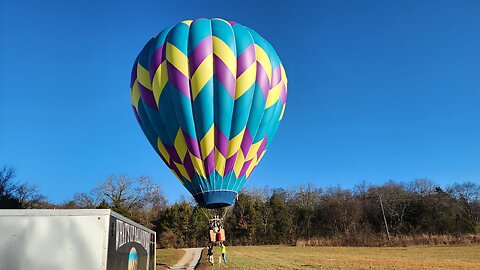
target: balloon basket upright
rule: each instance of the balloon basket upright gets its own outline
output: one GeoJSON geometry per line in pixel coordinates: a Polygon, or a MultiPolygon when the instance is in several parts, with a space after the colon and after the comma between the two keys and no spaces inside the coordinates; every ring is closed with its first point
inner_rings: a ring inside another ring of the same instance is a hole
{"type": "Polygon", "coordinates": [[[209,241],[211,244],[222,243],[225,241],[225,231],[223,225],[223,218],[219,218],[219,217],[220,216],[216,215],[214,217],[209,220],[209,241]]]}

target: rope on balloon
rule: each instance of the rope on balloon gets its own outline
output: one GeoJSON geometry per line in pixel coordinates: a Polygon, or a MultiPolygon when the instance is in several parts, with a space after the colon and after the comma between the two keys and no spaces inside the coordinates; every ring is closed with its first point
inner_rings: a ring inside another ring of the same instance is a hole
{"type": "Polygon", "coordinates": [[[203,207],[199,207],[201,211],[205,216],[207,219],[208,220],[210,220],[211,217],[206,213],[204,208],[203,207]]]}
{"type": "Polygon", "coordinates": [[[234,206],[232,205],[227,206],[225,207],[223,213],[224,211],[222,218],[222,223],[225,218],[230,209],[234,206]]]}

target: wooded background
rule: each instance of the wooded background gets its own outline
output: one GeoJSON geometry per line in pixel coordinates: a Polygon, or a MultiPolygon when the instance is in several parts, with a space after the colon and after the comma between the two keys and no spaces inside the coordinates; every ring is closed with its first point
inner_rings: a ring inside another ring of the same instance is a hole
{"type": "Polygon", "coordinates": [[[225,217],[225,228],[227,235],[227,245],[285,244],[304,245],[344,245],[367,246],[428,244],[448,244],[480,242],[480,184],[472,182],[456,183],[443,187],[428,179],[416,179],[409,182],[401,182],[389,181],[381,185],[374,185],[362,182],[350,189],[338,187],[322,188],[307,184],[288,189],[257,188],[244,190],[240,193],[234,206],[215,211],[199,208],[191,198],[184,198],[173,204],[168,204],[158,184],[148,177],[131,178],[125,175],[111,176],[89,192],[78,193],[70,200],[60,204],[51,203],[39,191],[38,187],[22,182],[16,181],[14,169],[4,166],[0,171],[0,208],[109,208],[150,228],[157,232],[158,242],[161,247],[179,247],[206,246],[208,239],[208,218],[215,213],[225,217]]]}

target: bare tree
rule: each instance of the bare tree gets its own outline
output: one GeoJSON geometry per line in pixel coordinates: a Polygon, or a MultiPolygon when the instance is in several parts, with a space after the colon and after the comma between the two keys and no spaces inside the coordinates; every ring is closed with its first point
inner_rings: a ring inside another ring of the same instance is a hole
{"type": "Polygon", "coordinates": [[[107,181],[100,183],[98,187],[93,190],[93,192],[99,200],[105,200],[112,208],[119,209],[123,209],[128,211],[134,208],[141,209],[152,207],[154,203],[154,201],[159,199],[160,188],[154,183],[150,177],[142,176],[138,178],[131,178],[125,175],[119,176],[109,176],[107,181]]]}
{"type": "Polygon", "coordinates": [[[467,216],[469,220],[478,224],[480,223],[480,185],[471,182],[460,183],[455,183],[447,188],[447,192],[454,198],[457,200],[456,207],[467,216]]]}
{"type": "Polygon", "coordinates": [[[88,193],[78,193],[74,195],[73,201],[76,206],[82,208],[110,208],[119,213],[136,220],[147,226],[153,226],[153,222],[166,207],[167,202],[159,186],[149,177],[143,176],[136,178],[132,178],[125,175],[116,176],[111,174],[104,182],[100,182],[98,186],[88,193]]]}
{"type": "Polygon", "coordinates": [[[421,179],[416,179],[409,183],[408,188],[409,191],[416,193],[423,196],[430,195],[432,195],[435,191],[435,190],[438,185],[434,182],[431,180],[424,178],[419,178],[421,179]]]}
{"type": "Polygon", "coordinates": [[[84,193],[76,193],[74,196],[73,201],[75,204],[77,206],[81,208],[89,208],[89,209],[98,207],[100,202],[99,203],[99,198],[97,198],[94,194],[84,193]]]}
{"type": "Polygon", "coordinates": [[[14,180],[16,176],[15,171],[13,168],[5,166],[0,170],[0,208],[38,208],[44,206],[46,203],[46,197],[40,193],[38,187],[24,182],[16,183],[14,180]]]}
{"type": "MultiPolygon", "coordinates": [[[[370,188],[371,195],[378,198],[379,208],[382,212],[384,216],[384,220],[387,231],[389,226],[394,234],[400,234],[404,228],[405,224],[404,225],[405,217],[408,212],[411,201],[410,195],[407,191],[406,185],[403,183],[397,183],[391,180],[381,186],[375,187],[370,188]]],[[[429,189],[425,189],[421,188],[422,192],[428,192],[429,189]]]]}
{"type": "Polygon", "coordinates": [[[41,207],[45,201],[47,197],[40,193],[38,187],[35,185],[31,185],[27,183],[21,183],[17,185],[16,185],[14,193],[22,208],[28,209],[37,208],[41,207]]]}
{"type": "Polygon", "coordinates": [[[13,180],[15,177],[15,170],[12,168],[5,166],[4,165],[0,171],[0,197],[8,198],[13,196],[14,188],[13,180]]]}
{"type": "Polygon", "coordinates": [[[463,199],[469,202],[473,202],[478,201],[480,200],[480,185],[474,183],[469,181],[470,182],[466,182],[459,184],[460,183],[455,183],[447,188],[447,192],[451,194],[454,198],[459,199],[463,199]]]}

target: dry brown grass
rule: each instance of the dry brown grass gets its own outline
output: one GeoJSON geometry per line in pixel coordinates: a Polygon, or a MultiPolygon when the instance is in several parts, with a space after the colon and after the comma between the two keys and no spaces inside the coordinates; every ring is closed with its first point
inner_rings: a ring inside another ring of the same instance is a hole
{"type": "Polygon", "coordinates": [[[480,245],[468,245],[468,246],[406,247],[305,247],[279,246],[248,246],[228,247],[227,251],[228,257],[228,264],[211,266],[206,262],[206,258],[202,258],[202,262],[199,269],[324,269],[480,269],[480,245]]]}
{"type": "Polygon", "coordinates": [[[306,240],[302,239],[295,242],[295,246],[361,246],[380,247],[384,246],[397,247],[415,246],[424,245],[428,246],[451,245],[461,245],[480,244],[480,234],[462,235],[457,236],[453,235],[433,235],[422,234],[422,235],[392,237],[389,241],[386,237],[382,237],[370,235],[357,235],[349,237],[316,238],[308,239],[306,240]]]}

